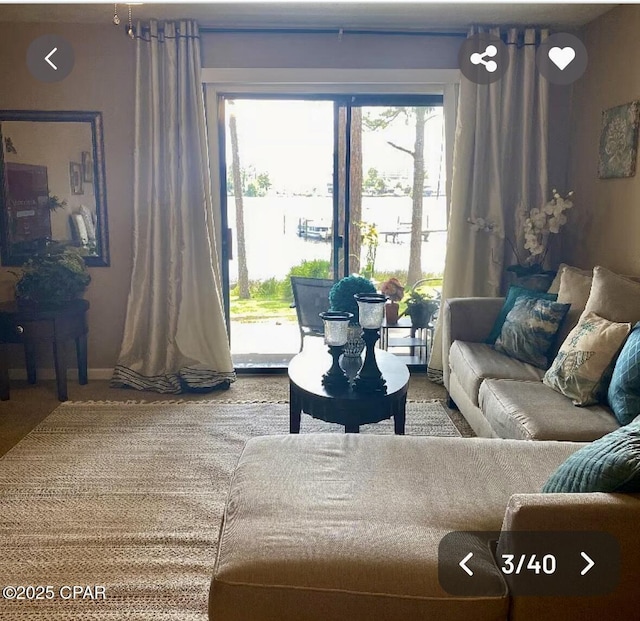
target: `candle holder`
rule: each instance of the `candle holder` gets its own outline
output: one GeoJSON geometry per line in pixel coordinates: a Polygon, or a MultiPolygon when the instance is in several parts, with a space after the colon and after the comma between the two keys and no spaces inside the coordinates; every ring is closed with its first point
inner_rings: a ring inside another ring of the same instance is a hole
{"type": "Polygon", "coordinates": [[[359,320],[363,330],[363,336],[366,346],[365,360],[354,381],[354,390],[360,393],[386,393],[386,383],[378,366],[375,356],[375,344],[379,338],[379,330],[383,321],[385,303],[387,298],[384,294],[358,294],[354,296],[358,304],[359,320]]]}
{"type": "Polygon", "coordinates": [[[319,314],[324,324],[325,343],[329,346],[329,351],[333,360],[331,368],[322,376],[322,383],[328,391],[338,392],[347,390],[350,385],[349,380],[340,366],[339,360],[347,340],[347,331],[350,321],[353,317],[353,313],[329,311],[325,312],[319,314]]]}

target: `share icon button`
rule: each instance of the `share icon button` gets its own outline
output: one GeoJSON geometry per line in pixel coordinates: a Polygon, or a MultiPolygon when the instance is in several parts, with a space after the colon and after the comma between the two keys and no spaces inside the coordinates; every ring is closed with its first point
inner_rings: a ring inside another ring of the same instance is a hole
{"type": "Polygon", "coordinates": [[[459,50],[458,59],[460,70],[467,79],[477,84],[490,84],[496,82],[506,73],[509,62],[509,58],[506,45],[500,38],[488,33],[478,33],[466,39],[459,50]]]}

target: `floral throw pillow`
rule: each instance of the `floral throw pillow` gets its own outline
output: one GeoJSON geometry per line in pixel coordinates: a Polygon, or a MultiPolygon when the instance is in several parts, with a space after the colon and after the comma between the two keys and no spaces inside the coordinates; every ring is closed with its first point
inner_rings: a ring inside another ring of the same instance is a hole
{"type": "Polygon", "coordinates": [[[591,312],[585,312],[578,323],[565,340],[551,366],[542,380],[545,384],[572,399],[573,403],[581,406],[594,404],[606,397],[607,384],[610,379],[614,361],[631,329],[631,323],[618,323],[607,320],[591,312]]]}
{"type": "Polygon", "coordinates": [[[505,319],[500,335],[495,343],[495,349],[512,357],[540,368],[546,369],[549,364],[548,356],[554,342],[556,334],[566,314],[570,308],[570,304],[562,304],[549,300],[526,297],[519,297],[505,319]]]}

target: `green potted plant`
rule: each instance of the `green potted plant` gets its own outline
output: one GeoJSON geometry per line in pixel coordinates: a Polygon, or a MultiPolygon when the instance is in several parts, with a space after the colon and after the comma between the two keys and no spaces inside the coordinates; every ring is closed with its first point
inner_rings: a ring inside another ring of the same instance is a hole
{"type": "Polygon", "coordinates": [[[439,292],[430,286],[427,290],[420,290],[419,286],[423,281],[418,281],[412,288],[403,301],[407,305],[401,316],[406,314],[411,318],[412,326],[416,328],[427,328],[434,314],[439,308],[440,303],[439,298],[439,292]]]}
{"type": "Polygon", "coordinates": [[[91,279],[83,259],[76,249],[61,243],[47,241],[22,267],[22,274],[16,274],[18,280],[15,287],[16,299],[18,303],[23,306],[55,307],[82,296],[91,279]]]}
{"type": "Polygon", "coordinates": [[[345,357],[359,357],[365,346],[359,321],[358,306],[354,296],[359,293],[376,293],[376,288],[368,279],[355,275],[351,275],[336,282],[331,289],[329,294],[330,310],[349,312],[353,314],[353,318],[350,323],[348,340],[344,350],[345,357]]]}

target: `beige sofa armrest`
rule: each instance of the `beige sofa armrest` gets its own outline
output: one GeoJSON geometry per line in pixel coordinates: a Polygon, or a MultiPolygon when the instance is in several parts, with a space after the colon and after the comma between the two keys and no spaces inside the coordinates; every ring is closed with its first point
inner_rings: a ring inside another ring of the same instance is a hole
{"type": "Polygon", "coordinates": [[[449,390],[449,350],[455,340],[471,342],[482,342],[486,340],[490,333],[494,323],[504,303],[505,298],[473,297],[469,298],[451,298],[444,301],[443,309],[443,379],[445,387],[449,390]]]}
{"type": "Polygon", "coordinates": [[[637,528],[640,521],[640,494],[583,493],[559,493],[541,494],[515,494],[510,498],[504,518],[502,530],[595,530],[606,531],[621,537],[620,542],[622,547],[625,539],[631,536],[640,553],[640,533],[637,528]],[[636,524],[636,528],[626,528],[636,524]]]}
{"type": "Polygon", "coordinates": [[[613,593],[596,597],[523,597],[513,596],[510,617],[511,621],[556,620],[568,621],[591,618],[610,619],[612,609],[616,611],[615,619],[627,619],[636,618],[640,607],[640,593],[637,588],[640,577],[640,534],[637,527],[640,522],[640,495],[628,494],[587,493],[583,494],[516,494],[511,497],[506,510],[502,531],[590,531],[607,532],[616,537],[620,547],[621,556],[620,579],[618,586],[613,593]]]}

